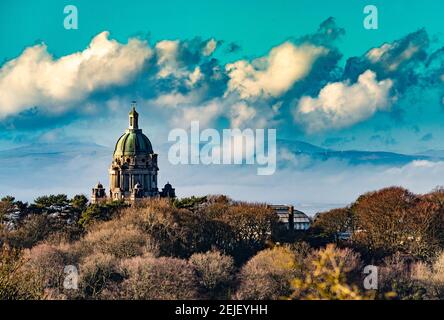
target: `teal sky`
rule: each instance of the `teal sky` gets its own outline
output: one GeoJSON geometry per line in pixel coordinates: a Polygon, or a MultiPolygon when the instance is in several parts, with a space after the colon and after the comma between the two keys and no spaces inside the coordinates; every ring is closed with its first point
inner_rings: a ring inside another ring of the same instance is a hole
{"type": "Polygon", "coordinates": [[[19,55],[24,48],[38,41],[44,41],[54,55],[59,56],[85,48],[93,36],[104,30],[110,30],[112,37],[124,42],[135,34],[149,34],[154,41],[165,39],[187,39],[199,36],[206,38],[212,37],[238,43],[242,48],[242,56],[259,56],[264,54],[272,47],[291,37],[297,37],[317,28],[320,22],[331,16],[336,18],[338,25],[346,29],[346,34],[340,43],[340,47],[345,56],[360,55],[371,47],[376,46],[386,41],[392,41],[424,26],[431,35],[442,35],[442,2],[438,0],[392,0],[388,1],[374,0],[277,0],[273,1],[255,0],[238,1],[234,0],[192,0],[188,1],[174,0],[155,1],[129,0],[91,0],[75,1],[45,0],[36,1],[28,0],[1,0],[0,5],[0,60],[10,59],[19,55]],[[362,27],[363,7],[368,4],[375,4],[379,10],[379,30],[366,30],[362,27]],[[76,5],[79,11],[79,29],[68,31],[63,28],[63,7],[69,4],[76,5]]]}

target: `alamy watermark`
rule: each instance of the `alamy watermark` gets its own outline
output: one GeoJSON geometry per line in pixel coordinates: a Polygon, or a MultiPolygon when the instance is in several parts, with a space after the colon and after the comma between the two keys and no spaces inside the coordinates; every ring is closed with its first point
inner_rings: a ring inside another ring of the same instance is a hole
{"type": "Polygon", "coordinates": [[[63,11],[65,15],[66,13],[66,17],[64,18],[63,25],[65,29],[70,30],[72,29],[77,30],[78,28],[78,10],[76,6],[74,5],[66,5],[63,11]]]}
{"type": "Polygon", "coordinates": [[[368,5],[364,7],[363,12],[366,15],[363,21],[363,25],[365,29],[370,30],[374,30],[378,29],[378,8],[374,5],[368,5]]]}
{"type": "Polygon", "coordinates": [[[366,276],[364,279],[363,283],[363,287],[367,290],[377,290],[378,288],[378,267],[373,265],[367,265],[366,267],[365,265],[363,272],[366,276]]]}
{"type": "Polygon", "coordinates": [[[244,164],[257,166],[257,175],[273,175],[276,169],[276,129],[226,129],[222,130],[222,136],[217,129],[208,128],[200,131],[199,121],[192,121],[190,127],[190,132],[180,128],[176,128],[170,131],[167,141],[175,142],[170,148],[168,154],[168,159],[172,165],[183,164],[194,164],[215,165],[222,164],[226,165],[231,164],[239,165],[244,164]]]}
{"type": "Polygon", "coordinates": [[[78,290],[78,286],[79,274],[77,268],[73,265],[68,265],[64,267],[64,272],[66,275],[63,282],[63,287],[66,289],[78,290]]]}

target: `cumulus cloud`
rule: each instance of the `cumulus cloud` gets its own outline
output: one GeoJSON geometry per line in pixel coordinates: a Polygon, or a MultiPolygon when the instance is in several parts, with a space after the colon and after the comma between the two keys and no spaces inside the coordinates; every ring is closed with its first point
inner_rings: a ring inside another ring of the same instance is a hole
{"type": "Polygon", "coordinates": [[[427,55],[426,51],[429,45],[429,38],[425,30],[421,29],[402,38],[389,43],[384,43],[382,46],[374,48],[368,51],[365,56],[371,63],[380,65],[388,72],[394,72],[405,66],[407,64],[413,61],[414,62],[425,61],[427,55]]]}
{"type": "Polygon", "coordinates": [[[157,107],[166,108],[171,108],[180,107],[184,105],[195,104],[199,102],[199,95],[197,95],[195,91],[188,94],[184,94],[176,92],[169,93],[160,95],[153,99],[146,101],[148,105],[153,105],[157,107]]]}
{"type": "Polygon", "coordinates": [[[345,34],[345,29],[341,28],[337,26],[336,21],[333,17],[329,17],[329,18],[322,22],[319,27],[317,31],[314,33],[303,36],[295,40],[298,43],[310,43],[316,45],[324,46],[325,47],[334,48],[334,42],[345,34]]]}
{"type": "Polygon", "coordinates": [[[205,77],[204,76],[199,66],[197,66],[194,70],[194,71],[189,74],[186,82],[188,86],[192,88],[193,87],[201,80],[205,77]]]}
{"type": "Polygon", "coordinates": [[[35,110],[33,120],[42,117],[54,117],[59,120],[74,112],[81,117],[107,109],[107,102],[114,99],[148,101],[157,106],[162,103],[167,107],[171,105],[189,106],[191,104],[205,103],[215,98],[222,96],[225,91],[227,78],[224,69],[217,60],[211,57],[218,44],[215,39],[203,40],[199,38],[188,40],[162,40],[151,46],[145,41],[133,37],[125,45],[110,39],[108,31],[96,35],[85,50],[55,59],[49,52],[48,48],[43,44],[27,48],[20,56],[0,66],[0,126],[12,126],[31,110],[35,110]]]}
{"type": "Polygon", "coordinates": [[[178,58],[179,52],[179,41],[177,40],[173,41],[169,40],[165,40],[157,43],[155,47],[156,52],[157,56],[157,65],[159,68],[157,75],[160,78],[165,78],[171,75],[179,76],[183,75],[183,70],[180,70],[179,62],[178,58]]]}
{"type": "Polygon", "coordinates": [[[208,56],[212,55],[215,50],[216,50],[217,46],[217,41],[214,39],[210,39],[206,44],[203,50],[203,54],[204,56],[208,56]]]}
{"type": "Polygon", "coordinates": [[[394,43],[385,43],[380,47],[374,48],[367,52],[365,56],[371,62],[376,64],[380,62],[388,72],[392,72],[398,70],[401,65],[406,62],[414,58],[418,54],[420,53],[422,49],[420,45],[412,42],[408,42],[402,49],[399,49],[400,44],[396,42],[394,43]]]}
{"type": "Polygon", "coordinates": [[[316,132],[331,128],[337,129],[349,126],[366,119],[373,115],[377,110],[385,110],[389,107],[391,100],[390,93],[393,83],[388,79],[377,82],[375,73],[368,70],[359,76],[358,81],[352,85],[347,82],[338,82],[327,84],[320,92],[317,98],[305,96],[300,99],[294,111],[294,115],[296,122],[302,124],[308,132],[316,132]]]}
{"type": "Polygon", "coordinates": [[[328,50],[323,47],[306,44],[300,46],[296,46],[288,41],[271,50],[268,56],[256,59],[251,62],[244,60],[237,61],[226,65],[226,69],[229,77],[228,88],[228,92],[238,92],[241,98],[254,98],[262,95],[267,96],[277,97],[283,94],[293,86],[295,82],[301,79],[308,74],[315,60],[321,56],[326,54],[328,50]]]}
{"type": "Polygon", "coordinates": [[[239,128],[243,127],[245,123],[253,119],[256,115],[256,109],[250,106],[243,102],[239,102],[239,103],[232,105],[230,114],[231,122],[231,127],[235,128],[239,128]]]}
{"type": "Polygon", "coordinates": [[[115,85],[122,85],[128,83],[142,68],[145,62],[152,56],[152,52],[145,42],[137,39],[130,39],[127,44],[121,44],[114,40],[108,40],[109,32],[103,32],[96,36],[86,50],[55,59],[48,53],[46,45],[40,44],[26,49],[19,57],[4,64],[0,70],[0,119],[37,105],[46,107],[49,112],[61,112],[76,102],[83,100],[93,91],[115,85]]]}
{"type": "Polygon", "coordinates": [[[205,104],[196,106],[191,106],[177,110],[176,109],[177,113],[173,117],[172,122],[173,126],[184,128],[189,127],[192,121],[198,121],[202,128],[206,128],[214,124],[214,122],[218,116],[220,116],[224,112],[223,105],[216,99],[205,104]]]}
{"type": "Polygon", "coordinates": [[[404,92],[410,87],[419,83],[428,54],[427,50],[429,46],[429,38],[427,33],[423,28],[394,41],[385,43],[378,47],[373,48],[369,50],[361,57],[353,57],[348,59],[344,72],[344,79],[352,79],[353,81],[366,70],[372,70],[377,74],[379,79],[384,79],[389,78],[393,80],[397,91],[404,92]]]}
{"type": "Polygon", "coordinates": [[[156,75],[156,79],[160,79],[167,82],[165,84],[167,90],[183,89],[185,88],[192,89],[196,84],[207,76],[209,81],[215,71],[204,67],[216,49],[218,44],[216,40],[212,39],[205,41],[199,38],[195,38],[190,40],[163,40],[158,42],[155,46],[155,55],[157,71],[156,75]]]}
{"type": "MultiPolygon", "coordinates": [[[[58,125],[77,118],[100,113],[105,119],[120,107],[115,103],[108,107],[108,101],[119,101],[121,108],[128,108],[127,101],[136,100],[147,108],[155,107],[163,122],[176,124],[194,118],[209,118],[203,122],[240,127],[269,127],[277,124],[281,129],[299,132],[303,129],[310,132],[346,127],[369,118],[378,110],[386,110],[391,101],[389,91],[401,99],[404,91],[418,83],[421,64],[434,70],[434,78],[439,79],[444,73],[441,49],[427,59],[428,36],[424,29],[367,51],[361,56],[348,59],[345,69],[341,65],[342,54],[334,43],[346,32],[337,26],[333,18],[329,18],[313,33],[287,41],[271,49],[267,55],[258,58],[237,60],[224,64],[213,55],[220,45],[224,55],[223,47],[231,46],[235,52],[238,46],[211,38],[198,38],[160,41],[151,45],[138,39],[130,39],[126,45],[110,39],[107,31],[97,35],[87,49],[57,59],[51,56],[44,44],[28,48],[20,56],[0,66],[0,126],[5,128],[34,127],[38,121],[42,128],[58,121],[58,125]],[[208,117],[200,114],[209,111],[208,117]],[[218,103],[218,108],[208,106],[218,103]]],[[[389,108],[392,115],[402,110],[401,102],[389,108]]],[[[434,85],[443,86],[440,79],[434,85]]]]}

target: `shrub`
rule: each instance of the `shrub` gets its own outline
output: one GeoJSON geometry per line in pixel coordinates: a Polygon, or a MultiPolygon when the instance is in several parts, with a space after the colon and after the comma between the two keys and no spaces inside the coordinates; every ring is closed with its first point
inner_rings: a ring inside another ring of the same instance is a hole
{"type": "Polygon", "coordinates": [[[381,268],[379,268],[378,276],[379,276],[378,288],[382,294],[378,297],[384,299],[386,293],[390,293],[390,295],[397,299],[423,299],[426,289],[418,282],[413,281],[411,276],[413,267],[413,263],[412,258],[398,252],[390,256],[386,257],[383,261],[381,268]]]}
{"type": "Polygon", "coordinates": [[[79,285],[82,291],[84,298],[91,299],[96,299],[101,297],[101,294],[105,289],[113,287],[123,279],[122,275],[118,266],[118,262],[116,258],[110,254],[94,253],[84,259],[80,266],[79,274],[80,273],[79,285]]]}
{"type": "Polygon", "coordinates": [[[57,194],[59,195],[55,195],[43,196],[39,197],[34,200],[35,205],[40,208],[47,208],[53,205],[58,206],[65,206],[69,204],[69,201],[67,195],[63,194],[57,194]]]}
{"type": "Polygon", "coordinates": [[[353,232],[354,228],[354,216],[352,211],[348,208],[340,208],[338,209],[333,209],[329,211],[319,214],[315,220],[312,226],[313,229],[317,230],[317,233],[323,236],[331,239],[336,242],[339,242],[339,237],[341,233],[349,232],[353,232]]]}
{"type": "Polygon", "coordinates": [[[193,197],[189,197],[180,199],[175,199],[173,203],[173,204],[176,208],[183,209],[196,209],[201,205],[207,201],[207,197],[206,196],[202,197],[198,197],[192,196],[193,197]]]}
{"type": "Polygon", "coordinates": [[[433,271],[435,275],[437,280],[444,282],[444,250],[436,259],[433,264],[433,271]]]}
{"type": "Polygon", "coordinates": [[[42,285],[41,279],[28,269],[24,267],[26,260],[24,259],[21,251],[3,245],[0,249],[0,300],[19,300],[42,299],[44,296],[44,291],[42,285]]]}
{"type": "Polygon", "coordinates": [[[136,256],[141,254],[143,250],[143,246],[145,243],[145,237],[140,230],[131,225],[119,225],[118,221],[111,221],[106,223],[98,225],[86,235],[82,241],[91,251],[104,253],[113,255],[118,258],[123,258],[136,256]]]}
{"type": "Polygon", "coordinates": [[[79,212],[81,212],[85,210],[87,206],[88,202],[88,198],[85,195],[81,194],[79,195],[75,195],[70,201],[71,204],[73,208],[79,212]]]}
{"type": "Polygon", "coordinates": [[[26,261],[24,267],[33,272],[38,278],[42,280],[42,285],[46,288],[62,288],[64,276],[64,268],[66,263],[63,251],[52,245],[46,243],[42,243],[25,252],[24,257],[26,261]]]}
{"type": "Polygon", "coordinates": [[[30,248],[39,242],[45,239],[51,232],[51,228],[45,216],[37,215],[31,215],[25,219],[18,229],[6,233],[5,242],[14,247],[23,248],[30,248]]]}
{"type": "Polygon", "coordinates": [[[14,202],[15,198],[10,196],[5,196],[7,197],[3,197],[0,201],[0,223],[3,222],[4,216],[9,213],[14,209],[14,202]]]}
{"type": "Polygon", "coordinates": [[[324,249],[315,251],[310,261],[311,267],[302,278],[294,278],[291,282],[293,292],[290,296],[291,299],[301,299],[316,300],[320,299],[339,300],[358,300],[371,297],[363,296],[355,285],[349,285],[347,281],[347,270],[357,265],[356,261],[357,257],[347,251],[337,249],[334,245],[329,245],[324,249]],[[345,256],[348,262],[343,260],[345,256]]]}
{"type": "Polygon", "coordinates": [[[273,210],[261,204],[254,204],[238,203],[230,205],[217,203],[205,209],[211,212],[214,220],[222,222],[228,226],[231,232],[228,234],[229,238],[225,239],[226,243],[225,247],[226,251],[234,256],[236,262],[239,264],[245,261],[257,252],[265,248],[266,244],[275,228],[277,224],[277,217],[273,210]]]}
{"type": "Polygon", "coordinates": [[[361,278],[362,270],[363,272],[363,264],[359,253],[356,252],[349,248],[336,248],[335,254],[336,254],[338,260],[341,264],[342,270],[346,275],[347,280],[352,281],[356,281],[361,278]]]}
{"type": "Polygon", "coordinates": [[[294,254],[296,263],[299,266],[304,266],[305,262],[306,261],[308,256],[311,254],[312,250],[311,246],[308,243],[304,242],[296,242],[288,246],[294,254]]]}
{"type": "Polygon", "coordinates": [[[179,219],[183,211],[176,209],[165,199],[153,199],[145,201],[137,207],[128,208],[123,210],[121,215],[120,222],[127,225],[133,225],[140,230],[146,235],[147,243],[158,250],[160,255],[171,256],[183,256],[187,253],[187,249],[184,244],[186,240],[186,230],[181,225],[179,219]]]}
{"type": "Polygon", "coordinates": [[[295,261],[294,253],[288,247],[276,247],[272,249],[267,249],[260,252],[248,261],[242,268],[239,276],[240,284],[239,288],[236,293],[236,299],[251,299],[255,300],[278,299],[290,294],[290,280],[294,277],[295,261]]]}
{"type": "Polygon", "coordinates": [[[146,235],[148,245],[155,250],[157,250],[159,255],[168,256],[173,256],[181,258],[187,258],[196,252],[204,252],[210,250],[213,245],[217,245],[221,242],[215,241],[215,237],[221,233],[216,227],[218,224],[211,221],[204,215],[184,209],[178,209],[172,206],[170,202],[163,199],[153,199],[140,204],[139,206],[126,209],[122,212],[121,221],[125,224],[133,224],[146,235]]]}
{"type": "Polygon", "coordinates": [[[155,299],[164,300],[187,299],[194,299],[198,297],[197,288],[197,279],[193,268],[187,261],[179,259],[162,257],[163,258],[154,258],[149,256],[147,257],[137,257],[129,259],[122,262],[121,266],[125,272],[127,277],[122,284],[122,293],[125,299],[155,299]]]}
{"type": "Polygon", "coordinates": [[[78,222],[82,227],[87,227],[92,223],[96,221],[106,221],[110,220],[113,215],[117,213],[121,209],[128,206],[122,201],[113,201],[101,204],[91,204],[82,212],[81,217],[78,222]]]}
{"type": "Polygon", "coordinates": [[[196,271],[199,283],[202,291],[204,295],[211,299],[228,299],[233,280],[234,265],[234,261],[232,257],[222,254],[218,251],[208,251],[210,252],[193,254],[190,258],[189,261],[196,271]]]}
{"type": "Polygon", "coordinates": [[[437,256],[434,262],[430,265],[423,262],[418,262],[413,265],[412,270],[412,277],[411,281],[416,281],[423,286],[426,292],[424,294],[424,298],[431,299],[437,299],[441,300],[444,299],[444,252],[437,256]]]}
{"type": "Polygon", "coordinates": [[[213,204],[217,203],[222,204],[231,204],[233,203],[232,199],[225,195],[217,194],[215,195],[207,195],[206,198],[206,203],[209,204],[213,204]]]}
{"type": "Polygon", "coordinates": [[[44,238],[45,242],[51,243],[56,245],[60,243],[77,241],[77,240],[81,239],[82,235],[85,233],[83,228],[77,224],[67,224],[66,221],[60,220],[56,220],[49,224],[51,229],[47,236],[44,238]]]}

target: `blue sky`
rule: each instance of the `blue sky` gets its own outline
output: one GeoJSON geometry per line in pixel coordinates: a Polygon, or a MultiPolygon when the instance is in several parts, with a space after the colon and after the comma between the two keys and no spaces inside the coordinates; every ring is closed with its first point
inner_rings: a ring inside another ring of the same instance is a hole
{"type": "Polygon", "coordinates": [[[29,0],[3,0],[0,5],[1,59],[15,57],[26,47],[42,39],[48,44],[55,55],[61,55],[83,49],[95,35],[104,30],[110,30],[116,39],[122,41],[137,33],[150,33],[154,40],[171,39],[187,39],[199,36],[206,38],[212,37],[240,43],[245,55],[255,56],[265,54],[271,46],[276,45],[290,37],[303,35],[316,29],[321,22],[330,16],[335,17],[340,25],[346,29],[347,34],[340,45],[345,55],[359,55],[370,47],[399,38],[422,27],[426,27],[430,33],[435,34],[443,31],[440,22],[442,7],[440,0],[427,0],[423,1],[407,0],[381,1],[353,0],[324,1],[314,0],[279,0],[275,1],[251,0],[237,1],[233,0],[217,1],[196,0],[192,1],[171,0],[167,1],[138,1],[130,0],[122,2],[118,0],[74,1],[44,0],[38,2],[29,0]],[[380,30],[370,32],[362,28],[362,8],[368,4],[375,4],[380,10],[380,30]],[[69,4],[77,5],[81,16],[79,30],[67,33],[62,24],[63,7],[69,4]]]}
{"type": "MultiPolygon", "coordinates": [[[[155,145],[164,146],[170,128],[185,127],[194,119],[209,127],[276,128],[280,139],[303,141],[326,148],[345,150],[388,151],[409,154],[442,149],[444,109],[443,101],[444,61],[442,18],[444,6],[440,0],[403,0],[381,1],[353,0],[226,1],[17,1],[1,0],[0,8],[0,150],[40,143],[93,143],[110,148],[126,126],[129,101],[137,99],[147,133],[155,145]],[[79,30],[65,30],[63,9],[67,4],[76,5],[79,13],[79,30]],[[379,29],[365,30],[363,8],[369,4],[377,5],[379,17],[379,29]]],[[[432,188],[438,181],[428,179],[418,191],[432,188]]],[[[379,186],[363,181],[359,192],[379,186]]],[[[345,165],[338,174],[348,174],[357,168],[345,165]]],[[[340,202],[348,200],[352,195],[346,194],[340,202]]],[[[239,190],[233,197],[246,193],[239,190]]]]}

